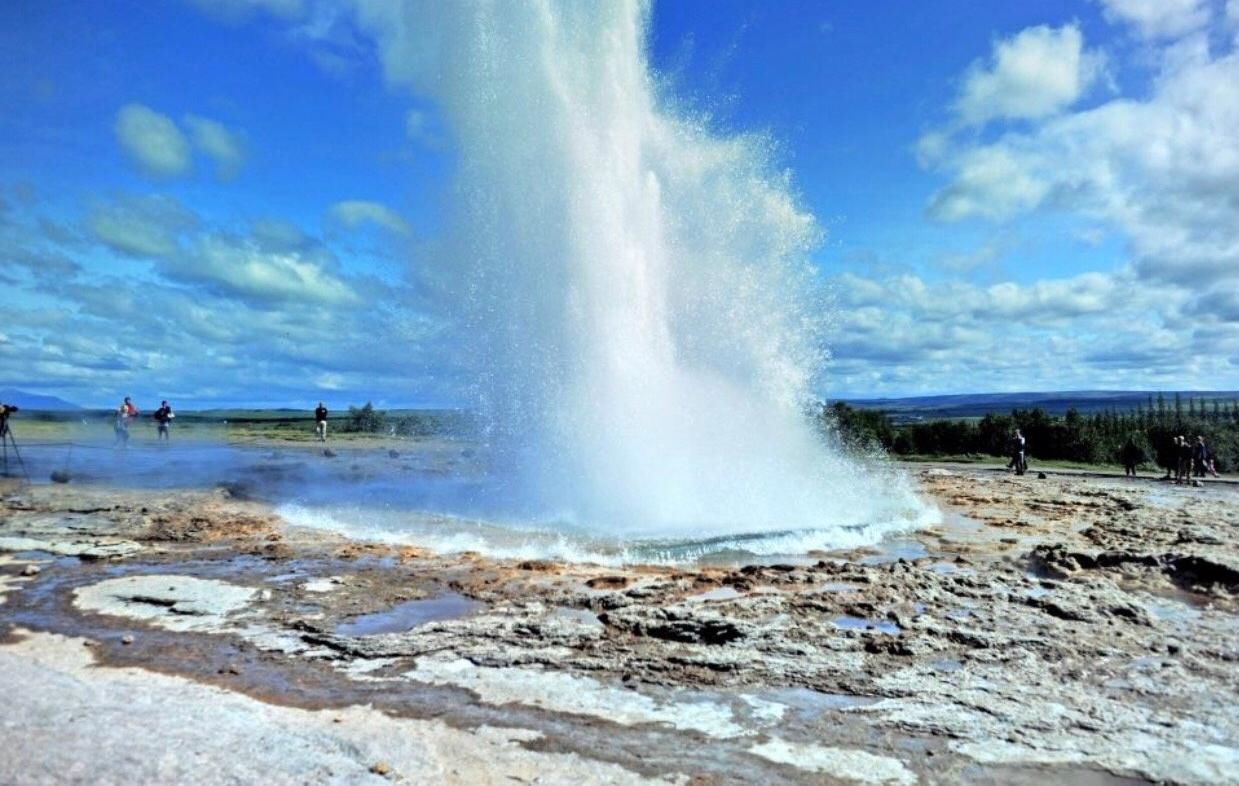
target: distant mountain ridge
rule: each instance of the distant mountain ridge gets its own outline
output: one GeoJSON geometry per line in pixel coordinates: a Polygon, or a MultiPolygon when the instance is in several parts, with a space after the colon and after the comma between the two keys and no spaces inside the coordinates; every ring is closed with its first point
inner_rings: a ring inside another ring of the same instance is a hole
{"type": "Polygon", "coordinates": [[[22,409],[52,411],[79,410],[84,408],[80,406],[57,397],[30,393],[10,388],[0,390],[0,402],[17,406],[22,409]]]}
{"type": "Polygon", "coordinates": [[[1155,401],[1160,394],[1171,407],[1177,392],[1186,407],[1189,399],[1210,401],[1219,400],[1227,403],[1239,398],[1239,391],[1053,391],[1046,392],[986,393],[864,399],[843,398],[839,400],[857,408],[882,410],[905,417],[954,418],[983,416],[988,413],[1004,413],[1016,408],[1023,409],[1038,407],[1050,414],[1060,415],[1073,408],[1085,414],[1109,409],[1127,410],[1146,405],[1151,397],[1155,401]]]}

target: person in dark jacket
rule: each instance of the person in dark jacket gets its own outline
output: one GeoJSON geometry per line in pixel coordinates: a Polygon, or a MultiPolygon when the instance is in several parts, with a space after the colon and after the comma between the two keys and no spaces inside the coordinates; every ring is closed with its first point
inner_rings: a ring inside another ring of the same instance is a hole
{"type": "Polygon", "coordinates": [[[159,408],[153,413],[153,417],[157,425],[157,439],[162,440],[168,440],[170,422],[175,416],[168,402],[164,400],[159,408]]]}
{"type": "Polygon", "coordinates": [[[1167,440],[1159,440],[1156,450],[1156,460],[1158,465],[1165,469],[1166,474],[1161,480],[1170,480],[1174,475],[1177,462],[1177,438],[1170,438],[1167,440]]]}
{"type": "Polygon", "coordinates": [[[1202,435],[1198,435],[1196,443],[1192,448],[1192,476],[1201,478],[1205,477],[1208,465],[1209,453],[1204,437],[1202,435]]]}
{"type": "Polygon", "coordinates": [[[1144,451],[1137,445],[1133,437],[1130,437],[1120,451],[1120,459],[1125,469],[1125,476],[1134,478],[1137,477],[1137,467],[1145,461],[1144,451]]]}
{"type": "Polygon", "coordinates": [[[320,401],[315,411],[316,434],[321,442],[325,442],[327,431],[327,425],[328,411],[323,402],[320,401]]]}
{"type": "Polygon", "coordinates": [[[1193,449],[1191,444],[1185,436],[1180,435],[1176,438],[1177,452],[1176,484],[1181,484],[1185,482],[1190,482],[1191,465],[1193,449]]]}

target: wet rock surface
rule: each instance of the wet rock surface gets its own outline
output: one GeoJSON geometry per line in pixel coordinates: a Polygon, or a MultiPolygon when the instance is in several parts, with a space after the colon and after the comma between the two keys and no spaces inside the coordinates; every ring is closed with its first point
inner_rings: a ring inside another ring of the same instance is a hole
{"type": "MultiPolygon", "coordinates": [[[[8,637],[0,655],[56,684],[62,705],[99,698],[82,687],[101,666],[140,667],[153,680],[170,675],[247,699],[316,713],[370,705],[383,717],[433,724],[418,733],[501,750],[515,768],[544,757],[579,778],[591,762],[613,782],[750,783],[1239,782],[1239,623],[1239,494],[1233,487],[1175,488],[1151,483],[1005,476],[930,468],[919,470],[920,484],[947,512],[946,523],[886,548],[814,555],[813,559],[774,565],[618,568],[430,553],[415,547],[362,543],[287,527],[262,504],[225,491],[141,493],[79,484],[5,488],[0,506],[0,625],[8,637]],[[46,634],[85,637],[97,665],[68,682],[58,667],[19,655],[46,634]]],[[[378,743],[357,754],[355,781],[401,778],[408,762],[378,743]]],[[[21,774],[21,764],[5,760],[0,773],[21,774]]]]}

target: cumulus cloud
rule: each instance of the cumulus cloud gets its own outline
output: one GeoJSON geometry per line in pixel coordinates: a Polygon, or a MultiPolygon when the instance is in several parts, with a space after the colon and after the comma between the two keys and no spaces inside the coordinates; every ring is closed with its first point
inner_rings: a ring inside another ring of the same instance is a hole
{"type": "Polygon", "coordinates": [[[123,196],[109,202],[96,205],[90,212],[87,222],[88,230],[95,239],[112,249],[126,255],[141,257],[164,257],[174,254],[179,248],[182,234],[196,225],[198,220],[195,214],[174,198],[162,195],[149,195],[140,197],[123,196]]]}
{"type": "Polygon", "coordinates": [[[1121,302],[1129,302],[1136,298],[1129,281],[1109,274],[1085,273],[1068,278],[1043,280],[1021,284],[1009,280],[984,287],[955,279],[929,284],[918,276],[910,273],[876,279],[845,273],[834,278],[836,293],[842,304],[850,308],[848,319],[855,319],[855,309],[873,308],[876,320],[885,308],[914,314],[919,322],[964,324],[975,320],[981,322],[1018,320],[1024,324],[1052,325],[1083,315],[1105,313],[1112,310],[1121,302]]]}
{"type": "Polygon", "coordinates": [[[945,221],[955,221],[973,216],[995,219],[1004,218],[1037,207],[1050,191],[1051,185],[1034,166],[1029,166],[1020,151],[997,145],[972,149],[961,153],[953,163],[954,181],[931,198],[927,209],[931,217],[945,221]]]}
{"type": "Polygon", "coordinates": [[[331,247],[286,221],[268,218],[248,228],[211,226],[169,196],[122,196],[92,206],[81,219],[72,248],[46,233],[38,215],[18,216],[15,224],[0,228],[0,243],[12,263],[0,275],[10,286],[0,350],[7,382],[19,386],[32,379],[77,402],[96,405],[126,394],[195,401],[281,406],[314,394],[321,383],[330,383],[344,404],[401,394],[411,376],[424,380],[416,393],[442,402],[452,393],[453,369],[437,352],[443,324],[432,316],[406,310],[412,293],[400,284],[346,272],[331,247]],[[402,347],[399,353],[358,352],[359,343],[402,347]],[[76,263],[84,254],[92,264],[76,263]]]}
{"type": "Polygon", "coordinates": [[[1239,305],[1227,287],[1196,298],[1191,290],[1142,279],[1131,270],[981,286],[956,280],[929,282],[911,273],[881,277],[843,273],[831,279],[839,309],[832,342],[835,357],[825,382],[831,390],[870,394],[908,391],[1025,390],[1034,387],[1066,389],[1085,388],[1211,387],[1234,373],[1228,370],[1239,358],[1239,323],[1225,320],[1239,305]]]}
{"type": "Polygon", "coordinates": [[[188,115],[183,119],[190,132],[194,147],[212,159],[217,176],[224,181],[236,177],[243,165],[245,158],[244,146],[236,134],[232,132],[220,122],[195,115],[188,115]]]}
{"type": "Polygon", "coordinates": [[[191,114],[184,116],[183,122],[188,134],[169,117],[141,104],[130,103],[119,110],[115,124],[117,138],[127,155],[147,174],[164,177],[186,175],[192,168],[192,153],[195,149],[212,160],[217,177],[223,180],[231,179],[238,174],[245,160],[245,150],[238,134],[216,120],[191,114]]]}
{"type": "Polygon", "coordinates": [[[1224,322],[1228,322],[1239,326],[1239,287],[1227,286],[1220,286],[1203,293],[1186,308],[1186,312],[1194,326],[1224,322]]]}
{"type": "Polygon", "coordinates": [[[989,64],[976,61],[965,75],[955,108],[964,124],[979,125],[996,118],[1020,119],[1041,118],[1057,113],[1080,99],[1103,71],[1104,59],[1099,53],[1084,51],[1082,34],[1076,25],[1070,24],[1056,29],[1044,25],[1025,29],[1012,38],[995,42],[989,64]]]}
{"type": "Polygon", "coordinates": [[[358,200],[348,200],[335,203],[329,207],[327,213],[328,219],[350,229],[355,229],[368,225],[373,225],[401,235],[411,234],[411,227],[403,218],[386,206],[378,202],[358,200]]]}
{"type": "Polygon", "coordinates": [[[142,104],[132,103],[121,108],[117,114],[114,129],[118,140],[126,154],[146,173],[157,176],[175,176],[187,173],[192,165],[189,141],[170,118],[142,104]]]}
{"type": "Polygon", "coordinates": [[[1179,37],[1205,27],[1211,18],[1208,0],[1099,0],[1105,17],[1108,21],[1130,25],[1142,37],[1148,39],[1163,39],[1179,37]]]}
{"type": "Polygon", "coordinates": [[[237,297],[252,303],[294,308],[299,305],[348,305],[360,302],[360,297],[353,287],[335,271],[329,261],[301,252],[269,252],[250,239],[219,234],[210,234],[199,238],[189,253],[166,258],[160,268],[173,279],[205,285],[222,294],[237,297]]]}
{"type": "Polygon", "coordinates": [[[86,221],[92,237],[120,254],[156,260],[158,270],[175,281],[205,286],[216,292],[258,304],[288,304],[347,305],[361,302],[356,288],[341,275],[336,257],[289,223],[270,220],[257,222],[250,234],[240,235],[214,229],[201,230],[199,217],[174,198],[160,195],[126,196],[93,207],[86,221]]]}
{"type": "Polygon", "coordinates": [[[927,212],[936,219],[951,221],[972,217],[1002,220],[1040,209],[1086,218],[1093,229],[1117,229],[1128,245],[1134,269],[1144,277],[1200,288],[1217,281],[1239,279],[1239,133],[1239,54],[1233,49],[1214,56],[1202,47],[1176,48],[1164,58],[1147,96],[1139,99],[1118,97],[1090,109],[1049,117],[1024,130],[1011,130],[991,140],[953,138],[945,144],[937,137],[928,146],[941,153],[936,165],[951,181],[930,199],[927,212]]]}

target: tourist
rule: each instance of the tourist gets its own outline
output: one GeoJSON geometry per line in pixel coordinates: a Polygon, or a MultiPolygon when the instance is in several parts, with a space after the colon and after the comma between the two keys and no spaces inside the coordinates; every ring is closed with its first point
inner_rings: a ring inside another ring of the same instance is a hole
{"type": "Polygon", "coordinates": [[[1137,466],[1145,461],[1145,456],[1143,451],[1136,443],[1135,438],[1131,436],[1120,451],[1120,458],[1125,470],[1125,477],[1137,478],[1137,466]]]}
{"type": "Polygon", "coordinates": [[[1168,442],[1163,439],[1158,441],[1158,447],[1156,453],[1156,460],[1159,466],[1163,467],[1166,473],[1162,480],[1170,480],[1174,474],[1177,463],[1178,447],[1177,442],[1177,438],[1171,438],[1168,442]]]}
{"type": "Polygon", "coordinates": [[[1011,459],[1007,467],[1009,469],[1014,468],[1016,475],[1023,475],[1027,468],[1025,457],[1026,441],[1019,429],[1016,429],[1010,443],[1011,459]]]}
{"type": "Polygon", "coordinates": [[[1193,447],[1192,452],[1192,476],[1200,478],[1205,477],[1209,455],[1208,449],[1203,436],[1198,434],[1196,443],[1193,447]]]}
{"type": "Polygon", "coordinates": [[[1186,482],[1190,482],[1191,466],[1193,449],[1191,444],[1185,436],[1180,435],[1176,437],[1177,453],[1176,478],[1176,484],[1182,484],[1186,482]]]}
{"type": "Polygon", "coordinates": [[[321,442],[325,442],[327,431],[327,425],[328,411],[323,402],[320,401],[315,411],[316,430],[316,434],[321,442]]]}
{"type": "Polygon", "coordinates": [[[116,417],[114,426],[115,436],[114,444],[123,447],[127,447],[130,435],[129,428],[132,420],[138,416],[139,410],[132,402],[130,397],[126,396],[116,412],[116,417]]]}
{"type": "Polygon", "coordinates": [[[165,399],[161,404],[160,408],[156,410],[153,416],[157,424],[157,438],[165,441],[169,439],[169,428],[170,422],[175,416],[168,402],[165,399]]]}

